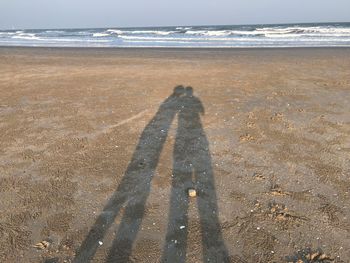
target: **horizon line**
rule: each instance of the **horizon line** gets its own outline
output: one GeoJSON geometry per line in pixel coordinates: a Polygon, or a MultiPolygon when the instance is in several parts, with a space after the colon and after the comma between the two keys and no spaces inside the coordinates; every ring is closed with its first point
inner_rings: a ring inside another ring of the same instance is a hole
{"type": "Polygon", "coordinates": [[[162,28],[183,27],[196,27],[217,26],[251,26],[272,25],[292,25],[305,24],[303,25],[312,24],[345,24],[350,23],[350,21],[344,22],[339,22],[335,21],[331,22],[327,21],[329,22],[304,22],[282,23],[254,23],[248,24],[220,24],[204,25],[206,24],[201,25],[197,24],[198,25],[181,25],[151,26],[116,26],[94,27],[74,27],[68,28],[64,27],[44,28],[20,28],[4,29],[0,29],[0,31],[4,31],[25,30],[63,30],[67,29],[71,30],[82,29],[82,30],[89,29],[98,29],[113,28],[120,29],[141,28],[162,28]]]}

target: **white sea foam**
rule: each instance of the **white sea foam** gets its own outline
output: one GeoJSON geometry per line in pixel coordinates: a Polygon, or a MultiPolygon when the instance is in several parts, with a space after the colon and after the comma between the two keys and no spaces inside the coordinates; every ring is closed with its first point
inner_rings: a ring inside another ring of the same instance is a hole
{"type": "Polygon", "coordinates": [[[39,36],[38,38],[34,33],[28,33],[16,32],[17,34],[11,37],[14,39],[18,39],[31,40],[40,40],[39,36]]]}
{"type": "Polygon", "coordinates": [[[244,35],[262,35],[262,33],[258,32],[251,31],[247,31],[229,30],[190,30],[186,31],[186,34],[204,36],[217,36],[244,35]]]}
{"type": "Polygon", "coordinates": [[[97,43],[104,43],[111,42],[111,40],[103,39],[87,39],[69,38],[51,38],[49,39],[39,39],[49,42],[78,42],[82,43],[86,42],[97,43]]]}
{"type": "Polygon", "coordinates": [[[93,37],[101,37],[110,36],[110,34],[106,33],[95,33],[94,32],[93,37]]]}
{"type": "Polygon", "coordinates": [[[45,33],[65,33],[65,31],[59,30],[46,30],[45,33]]]}
{"type": "Polygon", "coordinates": [[[203,40],[210,41],[221,41],[236,40],[232,38],[214,37],[216,38],[210,37],[203,37],[199,38],[191,37],[161,37],[143,36],[120,36],[120,38],[127,40],[143,40],[147,41],[158,40],[175,41],[179,40],[186,41],[199,41],[203,40]]]}
{"type": "Polygon", "coordinates": [[[231,33],[231,31],[225,30],[222,30],[218,31],[208,31],[203,35],[208,36],[229,36],[231,33]]]}
{"type": "Polygon", "coordinates": [[[135,30],[133,31],[123,31],[124,33],[135,34],[148,34],[163,35],[167,35],[177,32],[175,31],[168,31],[152,30],[135,30]]]}
{"type": "Polygon", "coordinates": [[[208,31],[204,30],[188,30],[184,33],[186,34],[195,35],[201,35],[206,33],[208,31]]]}
{"type": "Polygon", "coordinates": [[[107,32],[111,32],[115,33],[119,35],[126,34],[133,34],[131,35],[138,34],[147,34],[164,35],[169,35],[175,33],[177,33],[177,31],[171,31],[153,30],[120,30],[108,29],[107,32]]]}
{"type": "Polygon", "coordinates": [[[263,34],[296,34],[294,33],[301,34],[318,34],[322,35],[323,34],[337,34],[339,35],[344,34],[345,36],[349,36],[350,34],[350,28],[320,27],[289,27],[285,28],[259,28],[255,30],[263,34]]]}
{"type": "Polygon", "coordinates": [[[176,30],[189,30],[193,27],[176,27],[176,30]]]}
{"type": "Polygon", "coordinates": [[[40,40],[40,38],[39,37],[25,36],[14,36],[11,38],[16,39],[31,40],[40,40]]]}
{"type": "MultiPolygon", "coordinates": [[[[171,42],[171,44],[187,44],[190,42],[184,41],[173,41],[175,42],[171,42]]],[[[155,40],[157,41],[152,41],[152,43],[169,43],[169,41],[159,40],[155,40]]],[[[144,41],[130,40],[131,41],[126,41],[124,42],[135,43],[144,43],[144,41]]],[[[208,41],[198,41],[200,42],[196,42],[196,44],[209,44],[212,42],[208,41]]]]}
{"type": "Polygon", "coordinates": [[[105,31],[113,33],[120,35],[118,34],[123,34],[123,31],[116,29],[109,29],[105,31]]]}
{"type": "Polygon", "coordinates": [[[9,36],[14,35],[17,33],[11,32],[0,32],[0,35],[4,35],[7,36],[5,35],[9,36]]]}

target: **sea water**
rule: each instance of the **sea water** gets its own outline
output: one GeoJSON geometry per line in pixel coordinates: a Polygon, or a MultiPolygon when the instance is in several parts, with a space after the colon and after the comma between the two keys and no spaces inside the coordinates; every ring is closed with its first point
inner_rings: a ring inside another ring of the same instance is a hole
{"type": "Polygon", "coordinates": [[[350,47],[350,23],[310,23],[308,24],[241,25],[211,26],[185,26],[163,27],[131,28],[98,28],[76,29],[43,29],[21,30],[0,30],[0,46],[29,46],[64,47],[184,47],[188,48],[195,47],[211,48],[250,47],[350,47]]]}

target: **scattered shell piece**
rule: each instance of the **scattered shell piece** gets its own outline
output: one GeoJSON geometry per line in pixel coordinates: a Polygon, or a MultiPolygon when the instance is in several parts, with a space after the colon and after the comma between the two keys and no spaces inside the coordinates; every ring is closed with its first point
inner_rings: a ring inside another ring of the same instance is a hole
{"type": "Polygon", "coordinates": [[[49,242],[44,240],[45,241],[42,241],[32,246],[35,248],[39,250],[43,250],[48,248],[50,245],[50,243],[49,242]]]}
{"type": "Polygon", "coordinates": [[[260,173],[254,173],[253,175],[254,179],[258,180],[262,180],[266,179],[264,175],[260,173]]]}
{"type": "Polygon", "coordinates": [[[184,229],[186,227],[184,226],[180,226],[180,229],[184,229]]]}
{"type": "Polygon", "coordinates": [[[308,260],[311,260],[311,262],[315,262],[329,260],[333,260],[325,254],[320,252],[314,252],[316,253],[309,254],[307,257],[308,260]]]}
{"type": "Polygon", "coordinates": [[[269,193],[270,194],[274,196],[282,196],[291,195],[291,193],[286,191],[282,191],[284,190],[278,185],[273,185],[271,188],[271,189],[269,193]]]}
{"type": "Polygon", "coordinates": [[[104,242],[100,241],[98,242],[101,247],[103,244],[103,243],[104,242]]]}
{"type": "Polygon", "coordinates": [[[197,195],[196,190],[192,188],[190,189],[188,189],[188,195],[191,197],[196,197],[197,195]]]}

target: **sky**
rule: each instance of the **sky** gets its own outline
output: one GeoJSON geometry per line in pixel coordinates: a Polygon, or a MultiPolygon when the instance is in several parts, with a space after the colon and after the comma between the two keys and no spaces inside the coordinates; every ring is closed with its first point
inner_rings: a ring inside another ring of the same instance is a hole
{"type": "Polygon", "coordinates": [[[175,0],[65,0],[0,0],[0,29],[78,28],[120,27],[190,25],[224,25],[247,24],[288,23],[313,22],[350,22],[350,0],[344,0],[175,0]]]}

